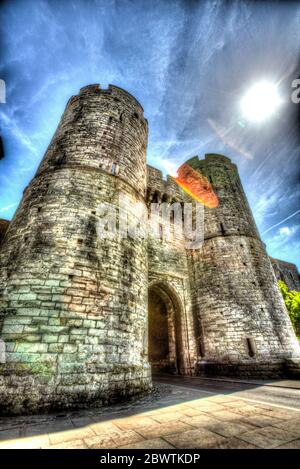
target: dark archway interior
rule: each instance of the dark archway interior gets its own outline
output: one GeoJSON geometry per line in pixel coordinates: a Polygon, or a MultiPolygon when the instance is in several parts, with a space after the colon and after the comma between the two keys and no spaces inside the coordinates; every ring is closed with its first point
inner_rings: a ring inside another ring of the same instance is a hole
{"type": "Polygon", "coordinates": [[[168,371],[169,367],[169,344],[168,321],[168,314],[167,307],[164,301],[154,290],[150,290],[148,298],[149,333],[149,359],[153,372],[168,371]]]}

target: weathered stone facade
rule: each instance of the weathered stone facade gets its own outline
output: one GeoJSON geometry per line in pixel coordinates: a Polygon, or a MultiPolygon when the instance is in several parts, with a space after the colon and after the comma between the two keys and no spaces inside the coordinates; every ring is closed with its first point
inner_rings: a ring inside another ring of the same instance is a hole
{"type": "Polygon", "coordinates": [[[9,221],[4,219],[0,219],[0,246],[4,237],[9,225],[9,221]]]}
{"type": "Polygon", "coordinates": [[[298,270],[296,265],[288,262],[277,259],[271,257],[270,260],[277,280],[281,280],[285,282],[290,290],[300,291],[300,278],[298,270]]]}
{"type": "Polygon", "coordinates": [[[117,236],[102,238],[97,235],[98,207],[102,203],[118,208],[120,194],[127,204],[139,204],[146,211],[152,201],[184,202],[191,200],[170,176],[166,181],[157,169],[146,166],[147,124],[141,106],[129,93],[114,86],[102,91],[98,85],[89,85],[69,100],[61,121],[34,178],[26,189],[20,205],[2,241],[1,250],[0,332],[6,347],[6,363],[0,365],[0,405],[3,412],[35,411],[41,408],[82,406],[95,401],[104,403],[146,391],[151,387],[151,368],[148,361],[148,333],[151,347],[156,343],[161,350],[149,350],[154,369],[186,374],[218,372],[268,376],[288,372],[290,362],[295,370],[300,356],[299,346],[284,306],[270,262],[257,230],[234,164],[223,155],[206,155],[205,161],[194,158],[187,163],[209,178],[220,201],[216,209],[205,208],[204,245],[198,250],[186,249],[183,238],[168,240],[154,236],[134,238],[117,236]],[[160,340],[153,340],[157,323],[161,325],[160,340]],[[148,331],[148,289],[150,313],[155,309],[156,319],[150,318],[148,331]]]}
{"type": "Polygon", "coordinates": [[[95,399],[105,402],[124,395],[129,395],[148,389],[151,384],[150,369],[144,344],[147,325],[147,240],[98,240],[96,233],[96,209],[103,200],[118,205],[120,190],[133,201],[143,201],[146,189],[146,162],[147,124],[141,107],[134,98],[115,86],[103,91],[96,85],[82,89],[79,95],[70,99],[57,130],[34,178],[26,190],[22,201],[9,227],[1,253],[1,299],[2,327],[1,336],[7,347],[7,363],[1,368],[1,406],[10,406],[14,409],[45,407],[49,405],[70,406],[95,399]]]}
{"type": "MultiPolygon", "coordinates": [[[[170,292],[169,296],[178,295],[180,324],[176,328],[180,330],[179,362],[176,369],[188,373],[209,373],[231,374],[267,377],[284,373],[284,367],[295,370],[292,357],[298,362],[299,354],[299,346],[293,330],[282,298],[278,290],[274,273],[264,245],[261,240],[239,178],[236,166],[225,156],[208,154],[203,161],[195,157],[188,161],[188,165],[204,174],[212,184],[219,199],[219,206],[213,209],[204,207],[204,243],[200,250],[185,250],[183,246],[157,241],[154,247],[149,242],[149,285],[155,285],[165,291],[171,287],[174,293],[170,292]]],[[[150,200],[164,200],[184,202],[187,197],[176,185],[171,177],[164,181],[160,172],[150,167],[148,171],[148,191],[150,200]]]]}

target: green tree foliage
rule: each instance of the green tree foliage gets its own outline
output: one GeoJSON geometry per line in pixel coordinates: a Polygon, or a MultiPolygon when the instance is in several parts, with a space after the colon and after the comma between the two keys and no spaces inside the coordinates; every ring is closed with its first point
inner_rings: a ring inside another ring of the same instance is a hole
{"type": "Polygon", "coordinates": [[[284,300],[293,326],[298,337],[300,336],[300,292],[293,290],[289,290],[285,282],[279,280],[278,285],[281,292],[284,300]]]}

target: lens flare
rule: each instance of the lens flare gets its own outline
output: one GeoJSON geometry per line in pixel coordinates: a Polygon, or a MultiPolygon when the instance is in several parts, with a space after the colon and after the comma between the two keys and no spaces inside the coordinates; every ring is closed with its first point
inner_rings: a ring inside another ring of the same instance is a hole
{"type": "Polygon", "coordinates": [[[189,195],[197,201],[203,204],[209,208],[215,208],[218,206],[219,202],[218,198],[214,191],[210,182],[207,177],[203,175],[198,171],[194,169],[186,163],[182,164],[177,171],[178,176],[174,178],[177,184],[189,195]]]}
{"type": "Polygon", "coordinates": [[[277,86],[273,83],[265,81],[262,81],[252,86],[242,99],[240,104],[242,112],[244,117],[250,121],[257,122],[261,122],[267,119],[276,112],[278,108],[282,101],[278,93],[277,86]]]}

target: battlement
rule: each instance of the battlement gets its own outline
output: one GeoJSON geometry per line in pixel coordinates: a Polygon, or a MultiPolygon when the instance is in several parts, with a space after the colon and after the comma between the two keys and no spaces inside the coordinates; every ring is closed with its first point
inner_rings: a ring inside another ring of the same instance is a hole
{"type": "Polygon", "coordinates": [[[296,265],[292,263],[275,258],[269,257],[277,280],[281,280],[286,283],[290,290],[300,291],[300,276],[296,265]]]}
{"type": "Polygon", "coordinates": [[[91,84],[86,86],[85,86],[80,89],[79,95],[73,96],[69,102],[74,98],[82,96],[95,95],[95,94],[110,95],[116,99],[128,99],[134,103],[140,110],[143,116],[144,110],[141,105],[134,96],[125,90],[117,86],[109,84],[108,89],[102,89],[100,84],[91,84]]]}
{"type": "Polygon", "coordinates": [[[162,172],[156,168],[151,166],[152,165],[147,165],[147,181],[148,193],[152,193],[157,192],[161,196],[165,195],[170,199],[178,200],[182,200],[185,192],[181,189],[172,176],[168,175],[165,179],[162,172]]]}
{"type": "Polygon", "coordinates": [[[287,267],[292,268],[296,270],[297,270],[297,266],[293,263],[289,262],[269,256],[272,263],[276,263],[280,265],[283,265],[287,267]]]}
{"type": "Polygon", "coordinates": [[[143,109],[135,98],[126,91],[116,86],[111,85],[106,89],[101,89],[101,84],[92,84],[81,88],[78,95],[72,97],[68,102],[56,132],[38,169],[37,176],[55,168],[63,170],[67,167],[79,166],[88,170],[94,171],[98,169],[127,182],[144,196],[146,187],[146,154],[148,131],[147,121],[143,114],[143,109]]]}
{"type": "Polygon", "coordinates": [[[229,163],[232,164],[231,159],[228,157],[224,155],[220,154],[211,153],[207,153],[206,155],[205,153],[205,160],[209,161],[213,160],[217,160],[222,161],[225,163],[229,163]]]}
{"type": "MultiPolygon", "coordinates": [[[[181,189],[172,176],[168,175],[164,179],[162,171],[150,165],[147,165],[147,176],[148,192],[158,191],[161,194],[165,194],[172,198],[172,197],[182,199],[184,195],[184,191],[181,189]]],[[[192,168],[199,171],[205,175],[211,175],[214,163],[217,163],[219,168],[219,163],[230,169],[236,169],[236,165],[231,162],[230,158],[220,154],[205,154],[205,159],[200,159],[198,155],[195,156],[186,161],[183,165],[188,165],[192,168]]]]}
{"type": "Polygon", "coordinates": [[[192,168],[197,169],[203,169],[209,165],[210,166],[215,163],[219,164],[221,163],[228,167],[232,167],[236,168],[236,164],[232,163],[231,159],[221,154],[207,153],[204,159],[200,159],[199,156],[195,156],[186,161],[185,163],[190,165],[192,168]]]}

